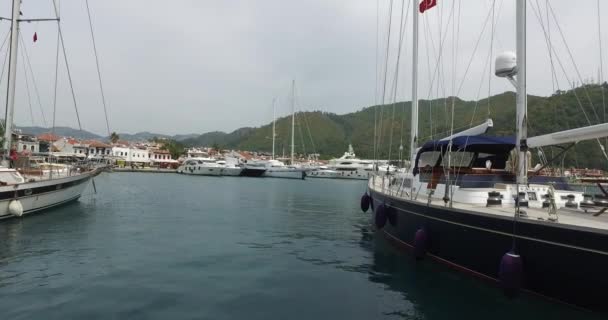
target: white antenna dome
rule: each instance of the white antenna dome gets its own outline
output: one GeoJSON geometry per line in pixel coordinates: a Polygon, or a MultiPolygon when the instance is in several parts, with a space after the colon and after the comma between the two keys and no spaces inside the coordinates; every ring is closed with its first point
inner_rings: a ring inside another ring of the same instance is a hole
{"type": "Polygon", "coordinates": [[[495,64],[495,75],[499,77],[512,77],[517,74],[516,55],[514,52],[507,51],[509,52],[504,52],[500,54],[496,57],[495,64]]]}

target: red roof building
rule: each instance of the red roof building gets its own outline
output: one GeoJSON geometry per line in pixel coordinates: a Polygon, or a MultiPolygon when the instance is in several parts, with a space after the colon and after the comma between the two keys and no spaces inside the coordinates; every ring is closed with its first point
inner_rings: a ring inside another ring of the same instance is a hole
{"type": "Polygon", "coordinates": [[[39,141],[54,142],[59,140],[60,138],[60,137],[51,133],[44,133],[39,135],[38,134],[37,138],[39,141]]]}

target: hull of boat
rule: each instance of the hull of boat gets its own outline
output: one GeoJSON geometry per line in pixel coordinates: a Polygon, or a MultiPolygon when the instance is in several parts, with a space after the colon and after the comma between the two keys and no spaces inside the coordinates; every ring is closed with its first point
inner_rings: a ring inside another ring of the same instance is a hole
{"type": "Polygon", "coordinates": [[[385,202],[397,216],[393,223],[389,222],[379,231],[400,248],[413,249],[415,233],[422,228],[426,233],[426,257],[456,269],[498,284],[499,265],[503,255],[511,250],[514,244],[523,261],[523,290],[587,309],[607,313],[608,309],[603,293],[608,289],[608,279],[605,268],[608,264],[608,232],[598,229],[576,227],[545,221],[518,219],[515,225],[510,218],[475,212],[447,208],[393,197],[370,189],[374,207],[385,202]]]}
{"type": "Polygon", "coordinates": [[[0,187],[0,219],[14,218],[15,216],[9,213],[9,203],[15,199],[19,201],[23,208],[23,215],[27,215],[77,200],[81,195],[87,184],[93,176],[99,173],[97,170],[92,172],[86,173],[64,178],[25,183],[21,184],[16,188],[13,186],[6,186],[0,187]]]}
{"type": "Polygon", "coordinates": [[[311,177],[318,178],[327,178],[339,179],[362,180],[369,180],[369,172],[362,170],[343,170],[345,171],[338,170],[335,171],[325,171],[327,172],[320,171],[314,172],[317,174],[310,174],[311,177]]]}
{"type": "Polygon", "coordinates": [[[191,168],[189,169],[187,168],[179,171],[180,173],[192,175],[216,176],[218,176],[222,175],[222,168],[218,167],[199,167],[195,168],[191,168]]]}
{"type": "Polygon", "coordinates": [[[228,168],[223,168],[221,174],[224,176],[239,176],[243,170],[242,168],[235,167],[232,167],[228,168]]]}
{"type": "Polygon", "coordinates": [[[308,177],[315,178],[320,178],[333,179],[337,178],[338,173],[336,171],[330,170],[315,170],[317,171],[312,171],[308,173],[307,174],[308,177]]]}
{"type": "Polygon", "coordinates": [[[246,167],[241,171],[240,176],[257,177],[262,177],[264,174],[266,170],[265,168],[248,168],[246,167]]]}
{"type": "Polygon", "coordinates": [[[305,171],[301,170],[281,169],[277,170],[269,169],[268,170],[264,172],[263,176],[266,177],[278,178],[291,179],[305,179],[306,175],[305,171]]]}

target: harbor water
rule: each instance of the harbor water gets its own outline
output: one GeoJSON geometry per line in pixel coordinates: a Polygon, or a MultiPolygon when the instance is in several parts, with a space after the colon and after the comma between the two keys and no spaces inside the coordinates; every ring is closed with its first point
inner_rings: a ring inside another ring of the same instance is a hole
{"type": "Polygon", "coordinates": [[[295,180],[254,178],[186,176],[173,174],[121,173],[105,173],[95,178],[97,194],[90,185],[80,201],[36,215],[2,222],[0,226],[0,319],[329,319],[563,319],[596,319],[592,314],[526,294],[514,300],[506,299],[498,289],[429,261],[417,262],[406,253],[398,251],[373,233],[369,215],[359,211],[359,198],[365,189],[365,181],[325,180],[321,179],[295,180]]]}

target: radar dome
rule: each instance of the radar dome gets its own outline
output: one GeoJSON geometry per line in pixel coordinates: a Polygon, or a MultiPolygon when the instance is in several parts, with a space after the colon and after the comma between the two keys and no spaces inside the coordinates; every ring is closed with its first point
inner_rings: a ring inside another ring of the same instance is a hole
{"type": "Polygon", "coordinates": [[[499,77],[510,77],[514,76],[517,72],[516,58],[516,54],[513,52],[505,52],[500,54],[496,57],[495,64],[495,75],[499,77]]]}

